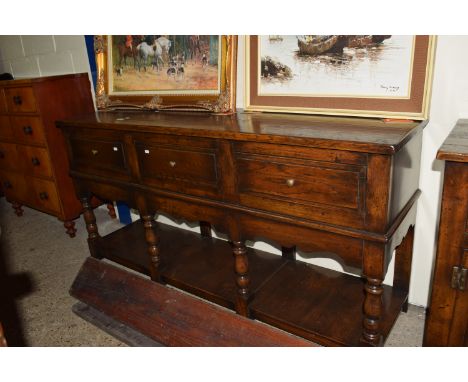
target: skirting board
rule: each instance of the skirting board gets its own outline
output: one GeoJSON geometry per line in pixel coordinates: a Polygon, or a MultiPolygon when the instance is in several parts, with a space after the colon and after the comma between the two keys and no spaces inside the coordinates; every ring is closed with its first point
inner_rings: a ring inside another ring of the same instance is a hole
{"type": "Polygon", "coordinates": [[[176,290],[154,282],[105,262],[89,257],[83,265],[70,290],[72,296],[109,317],[133,329],[152,340],[167,346],[317,346],[314,343],[259,322],[244,317],[176,290]]]}

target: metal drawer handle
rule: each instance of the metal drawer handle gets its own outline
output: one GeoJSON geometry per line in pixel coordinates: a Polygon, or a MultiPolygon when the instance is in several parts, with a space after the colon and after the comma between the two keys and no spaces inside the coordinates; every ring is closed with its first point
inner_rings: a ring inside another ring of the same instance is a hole
{"type": "Polygon", "coordinates": [[[28,135],[32,135],[33,131],[31,126],[24,126],[23,128],[24,134],[28,135]]]}
{"type": "Polygon", "coordinates": [[[98,150],[96,150],[92,149],[91,151],[93,155],[97,155],[98,154],[98,150]]]}
{"type": "Polygon", "coordinates": [[[12,188],[12,184],[8,181],[5,181],[4,184],[5,189],[10,189],[12,188]]]}
{"type": "Polygon", "coordinates": [[[32,164],[35,166],[39,166],[40,164],[40,162],[38,158],[37,157],[33,157],[31,160],[32,164]]]}
{"type": "Polygon", "coordinates": [[[39,198],[42,200],[46,200],[48,199],[48,195],[47,192],[43,192],[39,193],[39,198]]]}
{"type": "Polygon", "coordinates": [[[176,162],[175,161],[171,161],[169,162],[170,166],[174,168],[176,166],[176,162]]]}
{"type": "Polygon", "coordinates": [[[287,178],[286,183],[288,187],[293,187],[295,184],[295,180],[293,179],[288,179],[287,178]]]}
{"type": "Polygon", "coordinates": [[[23,104],[22,103],[22,100],[21,96],[14,96],[13,98],[14,104],[19,105],[23,104]]]}

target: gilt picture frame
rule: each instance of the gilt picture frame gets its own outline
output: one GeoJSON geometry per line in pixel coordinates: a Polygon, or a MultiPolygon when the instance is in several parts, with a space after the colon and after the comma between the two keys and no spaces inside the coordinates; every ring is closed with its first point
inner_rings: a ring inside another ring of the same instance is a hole
{"type": "Polygon", "coordinates": [[[122,110],[137,109],[157,111],[169,110],[200,111],[225,114],[235,113],[236,83],[237,36],[230,35],[208,36],[195,35],[189,36],[178,35],[168,36],[159,35],[143,36],[129,35],[125,36],[107,35],[98,35],[93,38],[97,70],[96,103],[98,110],[122,110]]]}
{"type": "Polygon", "coordinates": [[[245,110],[250,111],[285,112],[294,113],[340,115],[383,118],[421,120],[428,119],[431,90],[433,66],[436,38],[432,36],[386,36],[368,35],[364,36],[338,35],[319,36],[315,35],[295,36],[266,35],[262,36],[246,36],[245,49],[245,110]]]}

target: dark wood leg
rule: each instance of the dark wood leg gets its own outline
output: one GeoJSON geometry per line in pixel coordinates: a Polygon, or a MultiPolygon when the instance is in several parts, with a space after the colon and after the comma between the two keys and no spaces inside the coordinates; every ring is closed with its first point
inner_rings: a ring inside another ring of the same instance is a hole
{"type": "Polygon", "coordinates": [[[65,229],[66,227],[66,232],[71,238],[75,237],[76,231],[77,231],[75,227],[75,222],[73,221],[65,221],[64,224],[65,229]]]}
{"type": "Polygon", "coordinates": [[[248,304],[249,292],[248,288],[250,281],[248,275],[248,264],[247,249],[244,242],[239,241],[235,241],[232,243],[233,247],[233,251],[235,258],[235,271],[237,276],[236,281],[238,294],[237,295],[236,304],[235,308],[237,313],[246,317],[250,316],[249,315],[248,304]]]}
{"type": "Polygon", "coordinates": [[[103,256],[99,256],[95,247],[95,245],[100,236],[99,234],[95,216],[90,201],[89,197],[84,197],[80,199],[83,207],[83,216],[85,221],[86,227],[88,234],[88,243],[90,251],[91,256],[99,259],[103,256]]]}
{"type": "Polygon", "coordinates": [[[385,253],[384,247],[378,244],[366,242],[364,247],[363,270],[366,281],[364,289],[365,294],[363,308],[364,317],[363,322],[363,331],[361,339],[361,344],[369,346],[381,346],[383,341],[380,331],[380,320],[382,315],[383,305],[382,297],[383,291],[382,284],[383,280],[385,253]]]}
{"type": "Polygon", "coordinates": [[[147,251],[150,259],[150,276],[153,281],[160,281],[160,276],[159,267],[160,263],[159,248],[159,237],[155,231],[155,226],[154,215],[142,215],[141,217],[144,223],[145,232],[145,236],[148,247],[147,251]]]}
{"type": "Polygon", "coordinates": [[[23,215],[23,211],[22,206],[20,203],[16,202],[12,202],[12,206],[15,211],[15,214],[19,217],[23,215]]]}
{"type": "Polygon", "coordinates": [[[108,203],[107,206],[109,216],[113,219],[117,218],[115,210],[113,203],[108,203]]]}
{"type": "Polygon", "coordinates": [[[212,237],[211,224],[207,222],[203,221],[200,221],[200,230],[201,236],[206,237],[212,237]]]}
{"type": "Polygon", "coordinates": [[[282,257],[289,260],[296,260],[296,247],[294,246],[292,247],[282,247],[281,249],[282,253],[282,257]]]}
{"type": "MultiPolygon", "coordinates": [[[[409,291],[409,288],[411,272],[412,259],[414,236],[414,226],[410,226],[406,235],[400,245],[396,248],[395,255],[395,265],[394,278],[393,285],[398,288],[403,289],[408,295],[409,291]]],[[[408,309],[408,296],[405,302],[402,307],[402,311],[406,313],[408,309]]]]}

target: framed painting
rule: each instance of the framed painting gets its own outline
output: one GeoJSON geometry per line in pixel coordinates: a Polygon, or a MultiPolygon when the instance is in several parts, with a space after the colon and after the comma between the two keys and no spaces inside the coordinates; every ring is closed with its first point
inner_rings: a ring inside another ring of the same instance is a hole
{"type": "Polygon", "coordinates": [[[231,113],[235,111],[237,37],[225,35],[100,35],[94,37],[97,70],[96,101],[98,109],[130,109],[206,111],[216,113],[231,113]]]}
{"type": "Polygon", "coordinates": [[[435,37],[430,36],[364,35],[262,35],[246,37],[246,110],[360,116],[418,120],[427,118],[429,105],[435,44],[435,37]]]}

